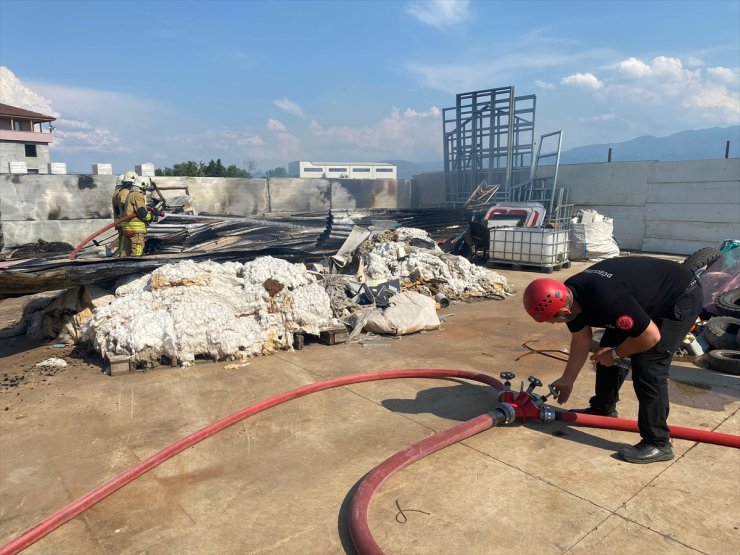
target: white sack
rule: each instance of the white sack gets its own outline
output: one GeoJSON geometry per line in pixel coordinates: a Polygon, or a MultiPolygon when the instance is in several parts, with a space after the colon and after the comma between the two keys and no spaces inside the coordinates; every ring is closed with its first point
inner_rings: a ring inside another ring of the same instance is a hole
{"type": "Polygon", "coordinates": [[[569,256],[569,260],[579,260],[599,258],[609,258],[618,256],[620,252],[619,247],[613,237],[613,220],[609,218],[605,218],[602,220],[589,223],[572,223],[570,233],[569,256]]]}
{"type": "Polygon", "coordinates": [[[440,322],[436,312],[436,302],[431,298],[412,291],[407,291],[395,295],[390,298],[390,305],[381,312],[378,312],[370,317],[364,327],[364,331],[381,334],[406,335],[425,330],[437,330],[440,326],[440,322]]]}

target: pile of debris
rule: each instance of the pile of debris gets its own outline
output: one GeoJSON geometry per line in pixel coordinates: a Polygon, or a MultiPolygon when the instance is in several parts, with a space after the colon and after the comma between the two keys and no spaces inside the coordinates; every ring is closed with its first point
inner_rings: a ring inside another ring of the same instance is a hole
{"type": "Polygon", "coordinates": [[[296,335],[319,335],[323,330],[340,328],[348,332],[350,340],[362,332],[400,335],[439,328],[440,322],[435,309],[455,301],[482,298],[504,299],[512,291],[506,279],[494,271],[473,265],[464,258],[444,253],[424,230],[403,228],[378,232],[356,227],[338,253],[323,264],[293,263],[266,255],[244,263],[187,260],[161,266],[148,273],[120,279],[111,295],[92,286],[81,286],[29,302],[17,331],[38,337],[47,336],[70,342],[88,344],[107,361],[124,355],[135,367],[148,367],[165,362],[187,365],[201,357],[217,360],[238,360],[293,348],[296,335]]]}
{"type": "Polygon", "coordinates": [[[452,300],[463,300],[473,298],[490,298],[503,299],[510,291],[506,278],[494,271],[471,263],[465,258],[443,252],[425,231],[412,228],[400,228],[369,235],[352,253],[360,263],[360,276],[364,275],[365,281],[374,282],[396,278],[401,279],[405,287],[432,297],[440,293],[452,300]]]}
{"type": "Polygon", "coordinates": [[[113,302],[96,310],[84,327],[81,339],[88,342],[103,356],[130,355],[135,363],[149,365],[160,361],[162,357],[185,364],[192,363],[197,356],[206,356],[215,360],[238,360],[253,356],[291,348],[294,333],[319,334],[320,329],[337,324],[332,315],[328,296],[317,278],[300,265],[269,257],[263,257],[247,263],[182,262],[165,266],[118,287],[113,302]]]}

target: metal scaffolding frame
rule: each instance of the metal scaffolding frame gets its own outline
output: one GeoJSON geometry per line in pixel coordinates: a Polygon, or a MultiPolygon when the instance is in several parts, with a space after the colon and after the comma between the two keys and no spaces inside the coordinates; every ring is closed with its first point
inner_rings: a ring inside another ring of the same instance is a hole
{"type": "Polygon", "coordinates": [[[514,86],[510,86],[456,94],[456,107],[443,109],[443,130],[444,166],[447,207],[463,207],[482,181],[498,188],[494,200],[508,200],[513,187],[530,179],[533,160],[536,95],[515,96],[514,86]]]}

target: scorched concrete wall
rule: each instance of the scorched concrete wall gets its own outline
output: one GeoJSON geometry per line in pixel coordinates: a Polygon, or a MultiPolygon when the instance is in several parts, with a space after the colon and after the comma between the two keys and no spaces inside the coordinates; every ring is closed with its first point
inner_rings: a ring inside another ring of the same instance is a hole
{"type": "MultiPolygon", "coordinates": [[[[385,179],[371,180],[300,179],[286,178],[256,179],[189,177],[156,177],[152,180],[160,187],[165,198],[173,198],[187,193],[198,213],[244,216],[274,215],[310,212],[327,212],[331,209],[406,208],[410,207],[411,191],[410,181],[385,179]]],[[[98,175],[7,175],[0,175],[0,228],[3,247],[6,253],[10,249],[42,239],[46,241],[61,241],[74,245],[112,221],[111,199],[116,183],[116,176],[98,175]]]]}
{"type": "MultiPolygon", "coordinates": [[[[740,239],[740,158],[696,161],[665,162],[650,161],[562,165],[559,172],[559,184],[569,189],[570,200],[577,208],[592,208],[614,220],[614,234],[622,249],[675,254],[688,254],[702,247],[718,245],[723,239],[740,239]]],[[[258,179],[158,177],[153,179],[159,186],[184,188],[164,191],[166,197],[181,196],[186,188],[198,213],[252,216],[369,208],[429,208],[445,206],[444,177],[442,173],[427,173],[410,180],[258,179]]],[[[111,221],[111,198],[115,185],[116,176],[58,175],[0,175],[0,219],[5,250],[41,239],[48,241],[63,241],[74,245],[111,221]]]]}

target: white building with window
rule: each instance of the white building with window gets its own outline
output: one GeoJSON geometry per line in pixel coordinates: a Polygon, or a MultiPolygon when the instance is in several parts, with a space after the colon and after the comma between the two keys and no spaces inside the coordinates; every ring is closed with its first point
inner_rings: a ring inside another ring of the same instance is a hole
{"type": "Polygon", "coordinates": [[[306,178],[373,179],[397,179],[397,168],[394,164],[384,163],[331,162],[294,161],[289,163],[288,168],[289,177],[306,178]]]}
{"type": "Polygon", "coordinates": [[[0,103],[0,173],[48,173],[49,153],[49,146],[53,141],[51,131],[51,122],[55,121],[54,117],[0,103]],[[43,128],[46,123],[48,128],[43,128]]]}

